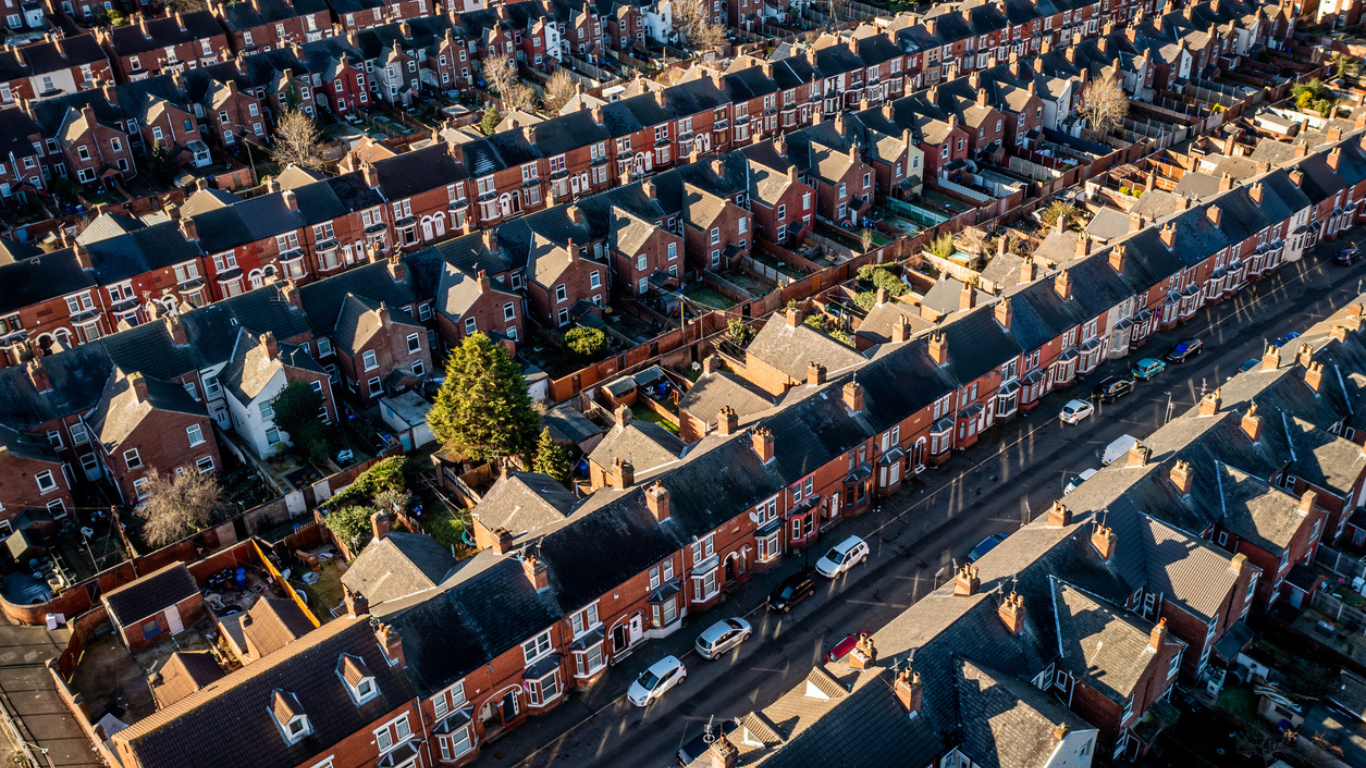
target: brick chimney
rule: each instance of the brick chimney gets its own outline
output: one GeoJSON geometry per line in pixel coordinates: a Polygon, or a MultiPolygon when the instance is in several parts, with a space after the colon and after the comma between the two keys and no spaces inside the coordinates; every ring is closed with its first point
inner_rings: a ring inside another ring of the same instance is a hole
{"type": "Polygon", "coordinates": [[[1233,179],[1231,173],[1223,173],[1218,182],[1218,191],[1227,191],[1233,188],[1233,179]]]}
{"type": "Polygon", "coordinates": [[[973,307],[975,299],[975,293],[971,284],[964,283],[960,291],[960,310],[967,310],[973,307]]]}
{"type": "Polygon", "coordinates": [[[775,454],[774,439],[771,432],[767,427],[759,426],[754,429],[751,435],[753,448],[763,463],[773,459],[775,454]]]}
{"type": "Polygon", "coordinates": [[[1090,255],[1091,251],[1091,240],[1083,233],[1076,235],[1074,256],[1078,258],[1084,257],[1090,255]]]}
{"type": "Polygon", "coordinates": [[[816,386],[825,383],[826,377],[826,368],[815,361],[810,361],[808,366],[807,377],[807,381],[808,385],[816,386]]]}
{"type": "Polygon", "coordinates": [[[1341,160],[1341,151],[1340,147],[1334,147],[1327,156],[1325,162],[1335,173],[1339,171],[1341,160]]]}
{"type": "Polygon", "coordinates": [[[184,238],[190,242],[198,242],[197,226],[193,218],[185,216],[178,220],[180,230],[184,238]]]}
{"type": "Polygon", "coordinates": [[[298,204],[297,197],[294,191],[290,190],[285,190],[282,194],[282,198],[285,205],[288,210],[298,212],[298,204]]]}
{"type": "Polygon", "coordinates": [[[1023,285],[1031,283],[1036,279],[1037,271],[1037,267],[1032,257],[1025,259],[1021,267],[1020,274],[1019,284],[1023,285]]]}
{"type": "Polygon", "coordinates": [[[1263,202],[1265,194],[1265,186],[1259,181],[1252,184],[1249,188],[1249,196],[1255,204],[1260,206],[1263,202]]]}
{"type": "Polygon", "coordinates": [[[1059,501],[1055,500],[1048,510],[1048,514],[1046,526],[1050,528],[1060,528],[1071,524],[1072,520],[1072,512],[1064,505],[1059,501]]]}
{"type": "Polygon", "coordinates": [[[1069,273],[1064,270],[1055,277],[1054,288],[1058,296],[1064,300],[1070,300],[1072,287],[1069,273]]]}
{"type": "Polygon", "coordinates": [[[370,516],[370,523],[373,535],[376,540],[382,539],[391,532],[392,521],[388,512],[382,511],[377,511],[370,516]]]}
{"type": "Polygon", "coordinates": [[[1209,221],[1212,225],[1216,227],[1220,226],[1222,213],[1218,207],[1214,205],[1211,205],[1206,208],[1206,214],[1209,221]]]}
{"type": "Polygon", "coordinates": [[[852,412],[856,414],[862,412],[864,390],[863,386],[855,381],[851,381],[845,384],[842,389],[844,402],[852,412]]]}
{"type": "Polygon", "coordinates": [[[1253,443],[1258,441],[1262,432],[1263,424],[1262,418],[1257,413],[1257,405],[1254,403],[1249,406],[1247,411],[1242,418],[1240,423],[1243,431],[1253,443]]]}
{"type": "Polygon", "coordinates": [[[720,409],[717,420],[717,432],[722,435],[730,435],[735,433],[738,429],[738,415],[731,406],[727,405],[720,409]]]}
{"type": "Polygon", "coordinates": [[[1247,555],[1239,553],[1234,555],[1230,559],[1229,570],[1236,574],[1241,574],[1244,569],[1247,565],[1247,555]]]}
{"type": "Polygon", "coordinates": [[[374,189],[378,187],[380,182],[377,170],[374,168],[373,164],[367,162],[362,165],[361,170],[364,182],[369,188],[374,189]]]}
{"type": "Polygon", "coordinates": [[[1363,323],[1363,308],[1362,304],[1353,304],[1348,307],[1343,323],[1349,331],[1361,331],[1363,323]]]}
{"type": "Polygon", "coordinates": [[[1025,607],[1023,603],[1023,597],[1016,592],[1012,592],[1004,598],[998,607],[998,614],[1007,630],[1012,636],[1016,635],[1023,629],[1025,617],[1025,607]]]}
{"type": "Polygon", "coordinates": [[[1180,495],[1185,496],[1190,494],[1193,482],[1193,473],[1189,462],[1182,460],[1176,460],[1172,466],[1169,473],[1169,479],[1172,484],[1180,495]]]}
{"type": "Polygon", "coordinates": [[[641,184],[641,188],[646,197],[652,200],[657,199],[657,189],[655,184],[652,179],[645,179],[641,184]]]}
{"type": "Polygon", "coordinates": [[[662,523],[670,518],[670,492],[664,487],[660,481],[656,480],[645,492],[647,506],[651,513],[657,521],[662,523]]]}
{"type": "Polygon", "coordinates": [[[722,733],[710,746],[708,750],[712,768],[735,768],[739,761],[739,750],[728,738],[726,734],[722,733]]]}
{"type": "Polygon", "coordinates": [[[1341,342],[1346,342],[1348,335],[1348,327],[1339,324],[1334,326],[1330,332],[1330,337],[1335,340],[1341,342]]]}
{"type": "Polygon", "coordinates": [[[26,368],[29,380],[37,393],[44,393],[52,390],[52,388],[49,377],[42,363],[39,359],[33,359],[28,363],[26,368]]]}
{"type": "Polygon", "coordinates": [[[1126,467],[1142,467],[1146,465],[1151,455],[1151,449],[1136,441],[1128,453],[1126,467]]]}
{"type": "Polygon", "coordinates": [[[1280,361],[1280,351],[1272,345],[1268,345],[1261,362],[1261,370],[1266,371],[1274,371],[1279,367],[1280,361]]]}
{"type": "Polygon", "coordinates": [[[627,488],[634,484],[634,469],[632,464],[623,460],[621,457],[615,457],[613,464],[613,474],[611,479],[613,487],[619,490],[627,488]]]}
{"type": "Polygon", "coordinates": [[[1305,383],[1313,392],[1317,394],[1321,392],[1323,380],[1323,363],[1312,363],[1305,369],[1304,379],[1305,383]]]}
{"type": "Polygon", "coordinates": [[[928,352],[931,358],[936,364],[941,366],[947,364],[947,340],[945,335],[942,331],[938,331],[931,336],[928,345],[928,352]]]}
{"type": "Polygon", "coordinates": [[[364,616],[368,614],[368,602],[364,596],[349,589],[343,586],[344,599],[347,615],[354,618],[364,616]]]}
{"type": "Polygon", "coordinates": [[[148,388],[146,380],[142,373],[138,372],[134,372],[127,377],[130,382],[137,402],[141,403],[147,400],[148,396],[148,388]]]}
{"type": "Polygon", "coordinates": [[[965,564],[957,570],[955,577],[954,592],[955,596],[970,596],[976,593],[980,587],[980,579],[978,573],[978,569],[975,565],[965,564]]]}
{"type": "Polygon", "coordinates": [[[996,320],[1004,330],[1009,331],[1011,327],[1012,315],[1013,315],[1012,302],[1011,297],[1002,297],[997,303],[995,307],[994,314],[996,320]]]}
{"type": "Polygon", "coordinates": [[[890,295],[888,289],[884,287],[877,287],[875,294],[875,304],[878,306],[884,305],[888,302],[890,295]]]}
{"type": "Polygon", "coordinates": [[[1111,528],[1101,524],[1095,524],[1091,538],[1091,543],[1103,560],[1108,561],[1114,554],[1117,537],[1111,528]]]}
{"type": "Polygon", "coordinates": [[[1160,237],[1164,245],[1170,250],[1174,249],[1175,245],[1176,230],[1174,224],[1168,222],[1162,226],[1160,233],[1160,237]]]}
{"type": "Polygon", "coordinates": [[[281,294],[289,306],[294,309],[302,311],[302,307],[301,300],[298,289],[291,278],[290,280],[280,287],[281,294]]]}
{"type": "Polygon", "coordinates": [[[1200,402],[1199,411],[1199,416],[1212,416],[1218,414],[1221,404],[1220,390],[1216,389],[1203,397],[1200,402]]]}
{"type": "Polygon", "coordinates": [[[899,673],[894,683],[894,692],[897,699],[906,710],[910,716],[914,717],[919,713],[923,699],[923,687],[920,675],[908,666],[899,673]]]}
{"type": "Polygon", "coordinates": [[[524,551],[521,556],[523,570],[529,582],[537,592],[544,590],[549,587],[547,569],[543,561],[534,553],[530,551],[524,551]]]}
{"type": "Polygon", "coordinates": [[[1297,510],[1300,516],[1307,516],[1313,509],[1316,503],[1317,493],[1311,490],[1307,490],[1302,496],[1299,504],[1297,510]]]}
{"type": "Polygon", "coordinates": [[[399,631],[391,625],[382,623],[378,631],[379,641],[390,664],[400,669],[406,668],[406,661],[403,649],[401,635],[399,631]]]}
{"type": "Polygon", "coordinates": [[[1123,243],[1119,243],[1112,248],[1109,255],[1109,263],[1116,273],[1120,274],[1124,274],[1127,257],[1127,246],[1123,243]]]}
{"type": "Polygon", "coordinates": [[[488,548],[499,554],[505,554],[511,550],[513,545],[513,535],[506,528],[498,528],[492,532],[493,536],[493,542],[488,548]]]}
{"type": "Polygon", "coordinates": [[[81,269],[86,271],[93,270],[93,260],[91,254],[84,244],[77,242],[73,247],[74,254],[81,269]]]}
{"type": "Polygon", "coordinates": [[[1312,366],[1313,361],[1314,349],[1309,343],[1302,343],[1299,348],[1296,357],[1296,363],[1307,368],[1312,366]]]}
{"type": "Polygon", "coordinates": [[[390,275],[394,282],[401,284],[406,282],[406,269],[399,253],[396,249],[389,257],[387,261],[387,268],[390,275]]]}
{"type": "Polygon", "coordinates": [[[1141,214],[1130,213],[1128,231],[1132,233],[1142,230],[1144,228],[1145,224],[1143,217],[1141,214]]]}
{"type": "Polygon", "coordinates": [[[1150,634],[1149,649],[1155,652],[1160,652],[1167,638],[1168,631],[1165,618],[1161,618],[1153,628],[1150,634]]]}
{"type": "Polygon", "coordinates": [[[628,406],[624,405],[620,405],[612,412],[617,426],[623,428],[631,423],[633,416],[632,412],[628,406]]]}
{"type": "Polygon", "coordinates": [[[490,228],[488,229],[484,229],[482,235],[482,242],[486,250],[494,253],[497,249],[496,231],[490,228]]]}
{"type": "Polygon", "coordinates": [[[909,339],[911,334],[911,329],[909,319],[902,314],[893,323],[891,335],[891,339],[892,343],[903,343],[909,339]]]}
{"type": "Polygon", "coordinates": [[[802,323],[803,317],[801,309],[791,308],[786,311],[786,322],[789,327],[797,327],[802,323]]]}

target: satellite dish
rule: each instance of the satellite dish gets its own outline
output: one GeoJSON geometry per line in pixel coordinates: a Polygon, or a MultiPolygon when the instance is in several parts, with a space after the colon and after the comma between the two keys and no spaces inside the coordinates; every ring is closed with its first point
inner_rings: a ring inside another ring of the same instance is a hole
{"type": "Polygon", "coordinates": [[[761,521],[761,517],[757,510],[752,510],[749,514],[749,519],[753,522],[757,524],[761,521]]]}

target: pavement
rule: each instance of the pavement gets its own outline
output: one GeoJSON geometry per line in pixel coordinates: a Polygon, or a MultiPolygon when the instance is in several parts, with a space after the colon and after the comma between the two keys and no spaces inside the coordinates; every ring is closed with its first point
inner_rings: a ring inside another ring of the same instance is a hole
{"type": "MultiPolygon", "coordinates": [[[[15,722],[21,737],[46,768],[96,768],[102,765],[80,725],[56,692],[55,684],[46,666],[47,661],[60,655],[67,646],[69,630],[15,625],[0,616],[0,705],[15,722]]],[[[0,726],[0,742],[13,740],[8,729],[0,726]]]]}
{"type": "Polygon", "coordinates": [[[799,555],[731,592],[720,606],[693,618],[670,637],[646,643],[589,690],[573,692],[560,707],[527,723],[485,747],[477,765],[574,766],[667,766],[680,746],[700,734],[709,720],[735,718],[764,706],[799,683],[830,646],[854,631],[876,631],[950,576],[953,564],[991,533],[1012,531],[1048,508],[1069,477],[1087,468],[1098,468],[1103,447],[1125,433],[1142,438],[1233,375],[1245,360],[1261,357],[1267,343],[1291,331],[1301,331],[1338,310],[1362,293],[1366,261],[1345,269],[1328,263],[1332,255],[1349,241],[1366,248],[1365,227],[1333,243],[1324,243],[1300,262],[1284,265],[1278,274],[1199,314],[1175,330],[1158,334],[1124,360],[1107,362],[1068,390],[1049,394],[1035,410],[986,431],[975,446],[926,472],[876,510],[843,522],[810,557],[851,533],[863,537],[872,547],[869,561],[833,582],[823,582],[816,594],[785,616],[769,615],[761,605],[778,581],[802,565],[799,555]],[[1178,340],[1197,336],[1205,342],[1205,352],[1188,363],[1169,366],[1163,374],[1076,426],[1061,426],[1055,416],[1067,399],[1088,397],[1091,387],[1105,376],[1126,373],[1134,359],[1159,355],[1178,340]],[[623,698],[628,685],[650,664],[668,654],[682,658],[689,671],[686,682],[646,709],[635,708],[623,698]],[[746,616],[755,627],[755,637],[717,662],[705,662],[691,648],[701,629],[727,616],[746,616]]]}

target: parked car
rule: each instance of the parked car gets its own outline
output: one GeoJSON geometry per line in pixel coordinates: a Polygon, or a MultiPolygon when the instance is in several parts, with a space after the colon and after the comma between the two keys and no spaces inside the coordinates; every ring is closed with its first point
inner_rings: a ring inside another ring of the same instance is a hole
{"type": "Polygon", "coordinates": [[[1098,470],[1094,469],[1086,469],[1077,475],[1071,478],[1066,484],[1063,491],[1064,495],[1069,494],[1084,482],[1096,474],[1098,470]]]}
{"type": "Polygon", "coordinates": [[[1171,347],[1165,355],[1165,359],[1170,362],[1177,363],[1182,363],[1200,354],[1203,349],[1203,343],[1198,339],[1189,339],[1180,341],[1171,347]]]}
{"type": "Polygon", "coordinates": [[[700,656],[709,660],[714,660],[749,639],[752,634],[752,627],[748,622],[740,618],[731,618],[717,622],[704,631],[696,640],[695,647],[700,656]]]}
{"type": "Polygon", "coordinates": [[[1360,252],[1358,248],[1354,246],[1347,246],[1340,250],[1333,260],[1337,265],[1349,266],[1359,260],[1360,256],[1360,252]]]}
{"type": "Polygon", "coordinates": [[[1112,376],[1104,379],[1093,389],[1092,397],[1103,403],[1115,402],[1121,397],[1134,392],[1135,386],[1133,379],[1112,376]]]}
{"type": "Polygon", "coordinates": [[[686,669],[679,659],[671,655],[660,660],[646,670],[631,685],[627,693],[628,699],[636,706],[644,707],[663,696],[667,691],[680,684],[686,679],[686,669]]]}
{"type": "Polygon", "coordinates": [[[1138,442],[1137,438],[1131,435],[1125,434],[1118,438],[1107,446],[1102,453],[1101,462],[1103,466],[1108,466],[1126,456],[1133,447],[1138,442]]]}
{"type": "Polygon", "coordinates": [[[867,631],[860,631],[850,634],[838,642],[829,650],[825,654],[823,658],[824,662],[828,663],[840,660],[850,653],[861,639],[871,636],[872,633],[867,631]]]}
{"type": "Polygon", "coordinates": [[[1059,416],[1061,422],[1065,424],[1074,425],[1086,418],[1090,417],[1094,412],[1094,407],[1088,402],[1080,400],[1071,400],[1061,410],[1059,416]]]}
{"type": "Polygon", "coordinates": [[[1290,332],[1279,338],[1274,344],[1275,348],[1279,349],[1294,340],[1300,337],[1300,332],[1290,332]]]}
{"type": "Polygon", "coordinates": [[[833,547],[822,557],[818,560],[815,566],[816,571],[827,578],[834,578],[850,570],[854,565],[864,562],[867,558],[869,551],[868,545],[863,540],[856,536],[851,536],[833,547]]]}
{"type": "Polygon", "coordinates": [[[978,560],[1007,538],[1008,534],[1001,532],[997,532],[988,537],[978,544],[967,556],[967,562],[972,563],[978,560]]]}
{"type": "MultiPolygon", "coordinates": [[[[676,752],[676,761],[679,766],[688,766],[707,753],[710,747],[711,742],[705,730],[696,737],[686,743],[676,752]]],[[[711,730],[711,737],[714,738],[719,735],[729,736],[740,726],[732,720],[726,719],[717,724],[708,726],[711,730]]]]}
{"type": "Polygon", "coordinates": [[[1140,379],[1147,382],[1157,375],[1165,371],[1166,363],[1160,360],[1152,358],[1143,358],[1135,363],[1131,370],[1131,375],[1136,379],[1140,379]]]}
{"type": "Polygon", "coordinates": [[[1256,358],[1248,359],[1238,367],[1238,372],[1242,373],[1254,370],[1260,365],[1260,359],[1256,358]]]}
{"type": "Polygon", "coordinates": [[[795,605],[811,595],[815,590],[814,569],[810,567],[805,567],[784,579],[770,595],[767,602],[767,606],[770,611],[785,613],[790,611],[795,605]]]}

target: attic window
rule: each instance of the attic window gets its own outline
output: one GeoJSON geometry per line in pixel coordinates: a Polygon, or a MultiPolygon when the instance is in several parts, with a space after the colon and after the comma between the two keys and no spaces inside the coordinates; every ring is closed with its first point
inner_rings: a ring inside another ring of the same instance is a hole
{"type": "Polygon", "coordinates": [[[270,705],[271,714],[287,744],[292,745],[298,742],[312,732],[311,722],[303,712],[297,697],[292,693],[285,692],[278,689],[272,693],[270,705]]]}
{"type": "Polygon", "coordinates": [[[378,689],[374,677],[360,658],[348,654],[340,657],[336,672],[346,685],[349,694],[353,702],[358,706],[370,701],[378,695],[378,689]]]}

